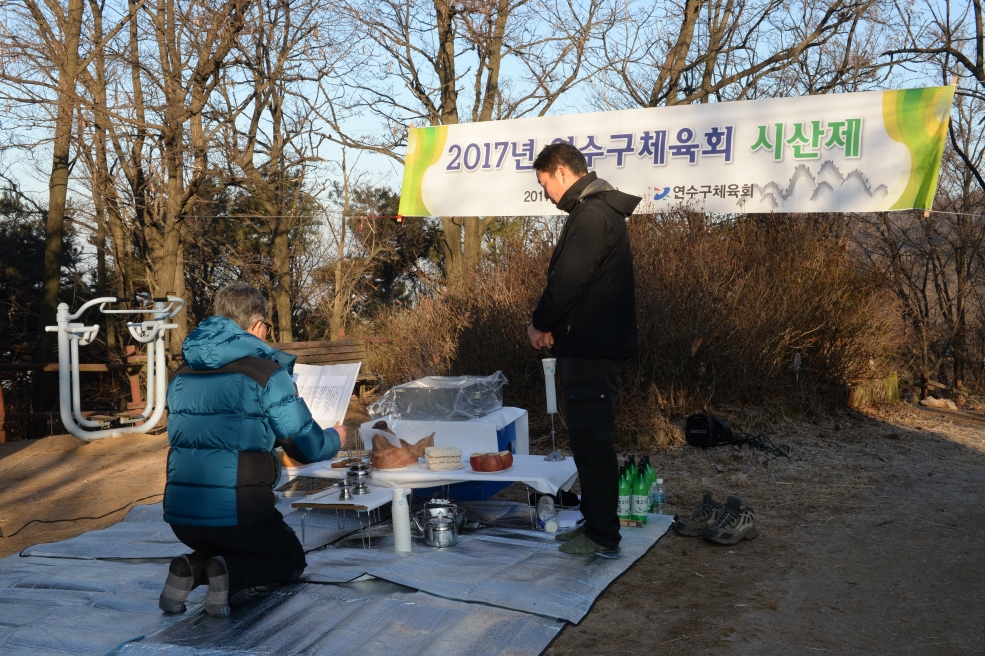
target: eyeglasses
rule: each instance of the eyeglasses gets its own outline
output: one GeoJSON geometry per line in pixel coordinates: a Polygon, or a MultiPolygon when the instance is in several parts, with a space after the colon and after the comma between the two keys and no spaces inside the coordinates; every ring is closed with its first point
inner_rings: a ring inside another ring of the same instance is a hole
{"type": "Polygon", "coordinates": [[[265,326],[266,330],[266,336],[269,337],[273,333],[274,327],[272,323],[268,321],[264,320],[259,321],[265,326]]]}

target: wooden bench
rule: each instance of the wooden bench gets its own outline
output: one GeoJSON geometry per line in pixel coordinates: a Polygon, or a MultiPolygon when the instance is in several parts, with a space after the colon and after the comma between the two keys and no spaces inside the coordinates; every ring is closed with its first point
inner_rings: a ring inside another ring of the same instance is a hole
{"type": "Polygon", "coordinates": [[[272,344],[272,346],[289,354],[297,356],[299,364],[320,365],[345,364],[359,362],[363,363],[357,381],[357,385],[365,386],[378,384],[379,376],[367,370],[365,365],[368,356],[367,347],[367,342],[386,342],[390,340],[379,338],[346,338],[329,341],[320,341],[298,342],[272,344]]]}

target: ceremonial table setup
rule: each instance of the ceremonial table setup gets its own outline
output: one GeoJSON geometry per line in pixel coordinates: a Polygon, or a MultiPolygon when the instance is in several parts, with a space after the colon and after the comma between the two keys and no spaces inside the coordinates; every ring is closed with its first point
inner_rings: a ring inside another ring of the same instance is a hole
{"type": "MultiPolygon", "coordinates": [[[[315,509],[341,511],[352,510],[360,519],[361,533],[363,527],[361,516],[366,514],[368,527],[375,511],[379,514],[379,508],[392,500],[391,490],[396,488],[417,489],[438,487],[447,489],[453,484],[471,481],[519,482],[539,493],[553,495],[570,489],[577,477],[574,461],[570,458],[560,461],[546,461],[542,455],[513,455],[513,465],[509,469],[493,472],[474,471],[466,462],[460,469],[435,471],[427,469],[424,462],[399,469],[373,471],[371,480],[367,482],[368,494],[347,494],[338,487],[334,487],[308,495],[304,499],[293,502],[291,507],[310,511],[315,509]]],[[[346,481],[349,469],[331,467],[326,461],[288,470],[288,477],[305,476],[346,481]]],[[[304,542],[304,519],[302,525],[302,539],[304,542]]]]}

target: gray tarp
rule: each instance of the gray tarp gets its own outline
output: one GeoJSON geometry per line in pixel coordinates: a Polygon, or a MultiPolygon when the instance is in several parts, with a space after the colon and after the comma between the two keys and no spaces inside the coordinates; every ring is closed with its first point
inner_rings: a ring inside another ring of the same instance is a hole
{"type": "Polygon", "coordinates": [[[384,581],[372,580],[342,585],[298,584],[261,597],[229,619],[212,618],[202,613],[186,621],[174,624],[155,635],[127,645],[119,651],[124,654],[212,655],[220,654],[358,654],[362,656],[435,655],[537,654],[544,650],[562,628],[563,623],[513,611],[484,607],[440,598],[406,589],[384,581]]]}
{"type": "MultiPolygon", "coordinates": [[[[175,540],[161,517],[159,505],[134,509],[123,523],[59,543],[25,549],[22,556],[0,559],[0,654],[100,654],[126,642],[120,652],[184,654],[335,653],[540,654],[567,620],[578,623],[601,592],[658,541],[670,525],[671,517],[653,515],[645,529],[626,529],[620,551],[614,555],[569,556],[559,553],[552,536],[530,530],[527,508],[506,502],[471,503],[470,521],[457,547],[435,551],[416,540],[412,554],[393,553],[389,522],[376,526],[373,550],[330,547],[307,554],[309,565],[302,582],[270,592],[253,594],[227,619],[208,618],[200,609],[206,590],[200,587],[189,596],[189,613],[176,617],[163,614],[156,606],[170,557],[188,550],[175,540]],[[382,580],[354,581],[367,573],[382,580]],[[57,555],[53,558],[32,556],[28,553],[57,555]],[[159,559],[154,562],[115,559],[159,559]]],[[[320,524],[335,533],[335,513],[312,513],[306,522],[306,534],[320,524]]],[[[348,547],[359,542],[351,536],[336,543],[348,547]]],[[[334,536],[353,532],[349,527],[334,536]]]]}
{"type": "MultiPolygon", "coordinates": [[[[163,521],[162,503],[134,507],[122,522],[101,530],[89,532],[60,542],[35,545],[22,550],[21,555],[80,559],[126,559],[173,558],[188,552],[188,548],[177,540],[169,525],[163,521]]],[[[308,551],[326,546],[358,529],[359,525],[352,511],[339,515],[344,520],[340,529],[335,512],[312,513],[306,518],[304,548],[308,551]]],[[[287,499],[277,505],[286,522],[301,537],[301,511],[290,508],[290,502],[298,499],[287,499]]]]}

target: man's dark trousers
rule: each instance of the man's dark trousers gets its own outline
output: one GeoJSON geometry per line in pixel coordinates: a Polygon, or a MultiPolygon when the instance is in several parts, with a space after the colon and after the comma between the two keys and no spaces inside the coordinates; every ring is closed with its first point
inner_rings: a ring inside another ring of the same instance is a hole
{"type": "Polygon", "coordinates": [[[243,589],[273,584],[286,584],[302,574],[307,565],[304,551],[294,531],[283,520],[283,516],[275,510],[268,521],[243,525],[222,527],[208,527],[172,525],[172,530],[181,542],[207,558],[222,556],[227,566],[230,596],[243,589]]]}
{"type": "Polygon", "coordinates": [[[603,358],[559,358],[569,440],[578,472],[582,493],[580,509],[585,519],[584,529],[586,536],[599,545],[609,548],[616,548],[621,540],[617,512],[619,475],[617,457],[613,440],[615,420],[615,403],[618,376],[627,360],[603,358]]]}

